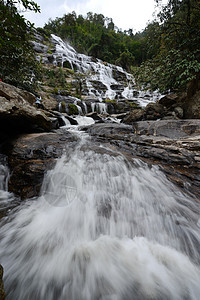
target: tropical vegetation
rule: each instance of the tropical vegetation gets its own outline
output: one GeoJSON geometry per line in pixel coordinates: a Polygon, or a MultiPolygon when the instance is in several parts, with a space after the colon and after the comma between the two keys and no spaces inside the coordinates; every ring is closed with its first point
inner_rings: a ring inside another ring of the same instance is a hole
{"type": "MultiPolygon", "coordinates": [[[[111,18],[104,17],[103,15],[89,12],[86,16],[78,15],[74,12],[66,14],[62,17],[51,20],[42,28],[37,29],[48,36],[52,33],[56,34],[69,42],[78,52],[86,54],[120,66],[133,73],[138,84],[145,86],[154,90],[158,89],[162,91],[173,90],[186,90],[188,86],[192,86],[194,91],[198,88],[200,73],[200,4],[199,0],[168,0],[167,5],[162,5],[162,0],[155,0],[160,11],[153,22],[149,23],[145,29],[141,32],[134,33],[133,28],[123,31],[116,26],[111,18]]],[[[32,47],[30,41],[32,39],[33,25],[22,16],[17,8],[15,0],[2,0],[0,4],[0,75],[6,82],[29,89],[34,89],[34,82],[37,82],[40,69],[39,64],[34,57],[32,47]]],[[[19,0],[18,3],[25,9],[29,9],[39,13],[40,10],[37,4],[31,0],[19,0]]]]}

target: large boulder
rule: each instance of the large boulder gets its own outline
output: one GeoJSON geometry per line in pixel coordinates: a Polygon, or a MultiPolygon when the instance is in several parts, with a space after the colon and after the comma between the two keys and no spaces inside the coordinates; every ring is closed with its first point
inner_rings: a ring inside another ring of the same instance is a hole
{"type": "Polygon", "coordinates": [[[131,110],[127,116],[123,119],[123,122],[127,124],[132,124],[135,122],[143,120],[154,120],[161,119],[166,116],[166,111],[165,107],[161,104],[156,102],[157,103],[152,103],[154,102],[150,103],[143,109],[137,109],[131,110]]]}
{"type": "Polygon", "coordinates": [[[50,118],[46,115],[44,111],[38,109],[32,105],[35,100],[33,95],[27,92],[25,92],[11,85],[1,82],[0,83],[0,123],[1,127],[0,128],[4,128],[5,131],[14,131],[18,129],[25,130],[33,127],[37,127],[45,131],[49,131],[52,127],[50,118]]]}
{"type": "Polygon", "coordinates": [[[191,94],[182,93],[172,94],[166,95],[159,100],[159,104],[163,105],[166,109],[168,113],[174,113],[178,118],[189,119],[199,119],[200,117],[200,92],[198,89],[195,93],[191,94]]]}
{"type": "Polygon", "coordinates": [[[12,142],[6,145],[4,150],[8,155],[8,160],[9,166],[11,170],[11,174],[9,182],[9,191],[14,192],[16,196],[20,196],[23,199],[34,197],[39,195],[40,190],[43,180],[44,174],[50,169],[54,167],[57,158],[61,157],[66,148],[72,149],[77,143],[78,139],[76,136],[69,132],[64,131],[61,129],[57,131],[49,133],[44,133],[26,134],[19,137],[12,142]]]}
{"type": "Polygon", "coordinates": [[[135,122],[140,121],[143,119],[144,114],[144,110],[140,109],[137,109],[133,110],[126,116],[125,117],[123,120],[123,122],[127,124],[131,124],[135,122]]]}

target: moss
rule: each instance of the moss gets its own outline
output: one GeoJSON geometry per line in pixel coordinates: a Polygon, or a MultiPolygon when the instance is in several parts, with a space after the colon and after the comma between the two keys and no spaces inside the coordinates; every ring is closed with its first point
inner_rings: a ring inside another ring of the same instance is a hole
{"type": "Polygon", "coordinates": [[[131,102],[127,100],[125,101],[132,109],[136,109],[140,108],[138,104],[134,102],[131,102]]]}
{"type": "Polygon", "coordinates": [[[59,93],[59,91],[57,87],[56,86],[53,90],[53,94],[58,95],[59,93]]]}
{"type": "Polygon", "coordinates": [[[68,69],[72,69],[72,67],[69,61],[66,60],[63,64],[63,67],[68,69]]]}
{"type": "Polygon", "coordinates": [[[110,100],[112,99],[105,99],[105,103],[116,103],[116,99],[110,100]]]}
{"type": "Polygon", "coordinates": [[[46,69],[45,72],[45,76],[46,74],[47,78],[51,79],[55,77],[55,71],[51,69],[46,69]]]}
{"type": "Polygon", "coordinates": [[[68,105],[69,115],[77,115],[78,113],[78,109],[76,105],[74,104],[69,103],[68,105]]]}

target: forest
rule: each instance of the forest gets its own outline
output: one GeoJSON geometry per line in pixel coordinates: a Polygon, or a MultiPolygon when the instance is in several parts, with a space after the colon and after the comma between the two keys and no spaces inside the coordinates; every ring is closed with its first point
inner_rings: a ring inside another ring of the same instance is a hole
{"type": "MultiPolygon", "coordinates": [[[[157,89],[163,92],[170,90],[172,91],[187,90],[188,84],[192,84],[194,90],[198,88],[200,69],[200,4],[199,0],[169,0],[166,5],[162,5],[162,1],[156,0],[155,1],[160,9],[154,20],[148,24],[144,31],[135,33],[130,29],[123,31],[116,27],[112,19],[99,14],[88,12],[86,16],[78,15],[74,12],[65,15],[61,18],[57,18],[48,22],[43,28],[38,28],[39,31],[49,35],[53,33],[68,41],[77,51],[103,60],[107,62],[121,66],[129,72],[133,73],[136,79],[137,83],[153,90],[157,89]]],[[[6,82],[29,89],[30,78],[34,72],[35,82],[39,75],[41,68],[37,62],[33,59],[33,51],[30,42],[34,25],[28,21],[20,14],[15,5],[15,1],[4,0],[0,2],[0,75],[6,82]]],[[[38,13],[41,10],[35,2],[27,0],[20,0],[21,4],[27,9],[33,10],[38,13]]]]}

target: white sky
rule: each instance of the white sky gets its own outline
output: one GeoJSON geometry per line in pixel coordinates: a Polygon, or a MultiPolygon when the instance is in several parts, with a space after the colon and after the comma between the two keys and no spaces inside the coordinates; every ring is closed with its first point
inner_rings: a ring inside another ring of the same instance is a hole
{"type": "Polygon", "coordinates": [[[73,11],[86,17],[87,12],[100,13],[107,17],[112,18],[115,25],[123,30],[131,28],[135,31],[139,31],[145,28],[148,22],[153,19],[153,14],[155,6],[155,0],[125,0],[121,1],[117,0],[34,0],[39,5],[41,9],[41,13],[36,14],[32,12],[28,12],[24,13],[25,18],[29,20],[33,23],[35,23],[36,27],[42,27],[46,22],[47,24],[49,18],[55,19],[57,17],[61,17],[65,14],[71,13],[73,11]]]}

